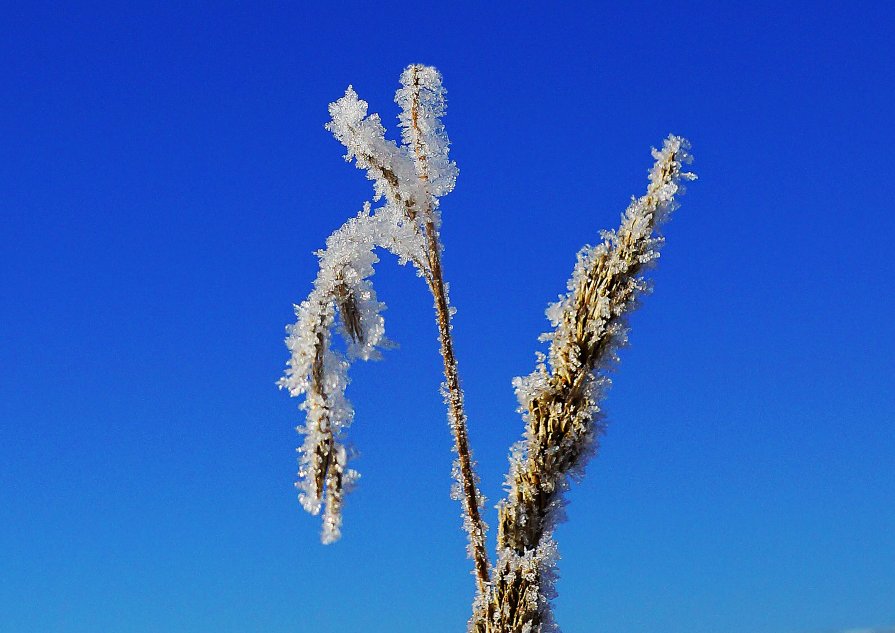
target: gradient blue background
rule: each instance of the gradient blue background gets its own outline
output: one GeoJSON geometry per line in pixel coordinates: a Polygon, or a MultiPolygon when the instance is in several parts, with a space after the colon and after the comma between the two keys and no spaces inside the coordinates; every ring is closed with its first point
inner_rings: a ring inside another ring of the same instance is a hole
{"type": "Polygon", "coordinates": [[[563,557],[556,614],[566,633],[795,633],[895,625],[895,444],[892,155],[894,145],[892,6],[660,3],[619,6],[507,4],[486,8],[423,4],[176,3],[63,6],[6,2],[0,22],[0,630],[6,633],[463,632],[473,588],[456,504],[449,499],[451,442],[439,394],[440,368],[429,298],[414,273],[385,255],[374,280],[385,302],[388,333],[402,345],[381,363],[355,367],[351,389],[362,483],[346,504],[344,540],[328,548],[318,544],[319,519],[304,515],[294,497],[296,403],[274,387],[286,360],[283,329],[315,276],[314,249],[371,194],[363,174],[341,161],[341,147],[322,129],[327,107],[351,82],[394,133],[397,75],[408,62],[437,64],[451,94],[447,125],[461,173],[456,190],[444,203],[445,266],[458,312],[455,331],[474,445],[492,522],[510,445],[522,431],[509,379],[531,371],[546,304],[562,291],[578,247],[615,224],[630,195],[643,192],[650,148],[671,131],[691,138],[699,176],[670,226],[654,293],[633,320],[633,337],[607,404],[611,428],[557,535],[563,557]]]}

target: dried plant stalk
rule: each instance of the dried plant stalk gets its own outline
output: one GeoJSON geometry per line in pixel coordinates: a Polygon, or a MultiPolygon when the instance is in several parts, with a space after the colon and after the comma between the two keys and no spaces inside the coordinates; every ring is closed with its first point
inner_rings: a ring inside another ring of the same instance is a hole
{"type": "Polygon", "coordinates": [[[548,368],[542,360],[532,375],[514,381],[526,423],[525,437],[511,459],[507,498],[498,505],[498,560],[488,601],[478,604],[470,628],[477,633],[531,633],[555,630],[550,605],[554,592],[556,548],[551,536],[555,523],[562,519],[563,495],[570,475],[581,474],[586,458],[592,454],[602,426],[599,404],[610,381],[606,373],[617,361],[617,350],[626,343],[626,319],[647,285],[642,273],[657,257],[662,238],[654,233],[673,209],[681,180],[694,177],[681,171],[681,164],[689,159],[685,140],[670,136],[661,151],[654,151],[655,162],[646,195],[630,203],[616,232],[604,232],[601,245],[583,248],[569,284],[569,293],[547,311],[556,329],[546,337],[551,343],[548,368]]]}
{"type": "Polygon", "coordinates": [[[439,200],[453,189],[458,169],[448,158],[449,142],[441,121],[446,107],[440,75],[434,68],[414,64],[405,69],[395,98],[401,110],[402,145],[386,140],[378,114],[367,114],[367,106],[349,86],[345,96],[330,105],[331,120],[326,126],[347,149],[346,160],[353,160],[374,184],[374,201],[384,199],[384,204],[373,211],[370,204],[327,239],[327,248],[319,252],[320,268],[311,296],[296,308],[298,323],[288,328],[287,344],[293,355],[280,386],[305,399],[300,406],[307,414],[299,470],[300,501],[314,515],[323,509],[323,542],[332,542],[340,536],[343,496],[359,475],[346,467],[349,452],[342,438],[355,413],[344,395],[350,360],[379,358],[379,350],[387,346],[380,304],[370,283],[377,248],[385,248],[416,267],[432,294],[445,378],[443,388],[456,454],[454,495],[461,503],[477,587],[469,629],[474,633],[549,633],[557,630],[550,607],[554,592],[556,549],[552,536],[554,525],[563,518],[563,495],[571,477],[580,476],[604,426],[599,404],[610,382],[607,372],[617,363],[617,352],[627,341],[627,317],[648,287],[643,272],[656,260],[662,240],[657,231],[675,207],[681,181],[696,177],[681,170],[689,158],[687,141],[670,135],[655,155],[647,193],[629,204],[616,231],[603,232],[600,245],[582,248],[568,286],[569,292],[546,311],[555,331],[542,337],[550,342],[549,355],[540,354],[535,372],[514,382],[526,426],[523,440],[514,447],[507,481],[508,497],[498,505],[498,557],[492,568],[485,545],[487,527],[482,516],[483,502],[469,445],[466,414],[451,330],[451,309],[441,261],[439,200]],[[330,341],[337,314],[347,349],[344,354],[333,349],[330,341]]]}
{"type": "MultiPolygon", "coordinates": [[[[326,126],[347,149],[346,160],[354,160],[374,183],[375,200],[385,198],[386,204],[371,214],[369,204],[362,213],[332,235],[321,254],[321,269],[311,298],[296,309],[300,321],[291,328],[287,343],[293,354],[286,378],[280,383],[295,395],[306,396],[302,406],[309,414],[306,426],[299,430],[308,437],[301,449],[300,486],[303,505],[314,514],[324,505],[324,541],[333,541],[339,533],[345,451],[337,441],[354,414],[342,393],[347,383],[347,362],[332,351],[328,343],[333,311],[337,308],[349,348],[366,350],[357,357],[372,358],[376,347],[382,347],[381,307],[366,280],[372,273],[372,250],[377,247],[393,251],[402,263],[412,262],[425,279],[433,297],[445,378],[444,391],[457,460],[454,470],[477,581],[480,599],[488,587],[489,562],[484,544],[486,527],[480,512],[484,499],[479,491],[469,444],[463,400],[451,331],[451,313],[441,260],[439,199],[452,190],[458,169],[448,158],[449,142],[440,119],[445,113],[444,91],[439,73],[433,68],[415,64],[404,70],[396,100],[401,107],[402,146],[386,140],[378,115],[367,115],[367,106],[349,86],[344,97],[330,105],[331,121],[326,126]],[[339,424],[332,428],[328,400],[339,402],[339,424]],[[325,370],[327,359],[341,371],[336,376],[325,370]],[[355,266],[354,259],[364,260],[361,266],[355,266]],[[374,324],[372,335],[367,331],[370,322],[374,324]]],[[[351,471],[351,482],[357,475],[351,471]]]]}
{"type": "MultiPolygon", "coordinates": [[[[464,510],[464,520],[469,540],[469,553],[474,562],[478,594],[483,597],[488,587],[490,565],[485,547],[486,527],[480,513],[484,500],[478,489],[468,438],[467,423],[459,377],[458,364],[454,351],[451,330],[451,314],[441,264],[441,244],[434,213],[435,200],[429,192],[430,170],[428,153],[435,149],[427,141],[421,115],[421,102],[425,92],[441,88],[440,77],[433,77],[434,71],[421,65],[411,65],[401,77],[407,94],[398,101],[410,101],[404,107],[409,116],[404,118],[405,138],[413,149],[418,177],[426,191],[423,213],[426,250],[428,265],[426,280],[433,296],[445,379],[444,386],[454,440],[454,449],[458,456],[459,483],[464,510]]],[[[435,102],[441,100],[441,95],[429,95],[435,102]]],[[[434,116],[442,116],[443,107],[434,116]]]]}

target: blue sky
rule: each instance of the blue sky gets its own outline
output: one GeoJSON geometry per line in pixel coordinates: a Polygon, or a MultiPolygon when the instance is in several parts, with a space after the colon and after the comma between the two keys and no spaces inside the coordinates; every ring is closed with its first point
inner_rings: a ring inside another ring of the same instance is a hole
{"type": "Polygon", "coordinates": [[[895,625],[895,429],[891,172],[894,10],[883,3],[778,6],[754,3],[417,5],[381,3],[79,4],[4,3],[0,31],[0,495],[0,630],[16,633],[456,632],[464,630],[473,586],[456,504],[450,500],[450,437],[438,392],[439,362],[429,297],[413,272],[385,256],[373,281],[388,309],[386,330],[400,345],[384,362],[355,367],[349,395],[358,409],[352,434],[363,479],[347,502],[343,541],[325,548],[318,543],[319,521],[304,514],[294,496],[296,403],[274,387],[287,358],[282,331],[315,275],[314,249],[370,196],[370,186],[324,130],[326,107],[350,82],[395,133],[397,74],[411,61],[437,65],[450,92],[447,125],[461,177],[444,203],[445,268],[456,307],[455,336],[479,470],[490,507],[500,498],[507,450],[522,432],[509,379],[531,371],[546,304],[562,291],[578,248],[615,224],[630,195],[643,191],[650,148],[671,131],[691,138],[698,175],[670,226],[653,294],[634,318],[632,338],[606,406],[611,424],[599,455],[570,496],[569,520],[557,533],[562,559],[557,615],[565,633],[807,633],[895,625]]]}

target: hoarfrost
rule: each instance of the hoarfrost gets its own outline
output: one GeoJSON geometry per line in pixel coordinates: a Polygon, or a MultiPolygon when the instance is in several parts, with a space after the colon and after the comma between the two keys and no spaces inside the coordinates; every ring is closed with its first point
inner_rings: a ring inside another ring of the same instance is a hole
{"type": "Polygon", "coordinates": [[[373,183],[373,201],[382,203],[374,210],[370,202],[327,239],[325,248],[317,252],[320,267],[309,297],[295,308],[296,322],[287,327],[286,345],[291,352],[284,377],[277,384],[294,396],[303,398],[298,408],[306,412],[306,422],[296,430],[305,437],[299,450],[298,492],[301,505],[312,514],[323,512],[323,541],[329,544],[340,537],[343,496],[360,475],[347,466],[352,452],[343,439],[355,413],[344,393],[349,382],[348,373],[351,361],[379,359],[390,343],[385,337],[384,304],[378,300],[370,279],[377,261],[376,248],[386,249],[396,255],[401,264],[412,263],[431,283],[432,251],[442,249],[437,235],[438,198],[452,191],[457,175],[456,165],[448,159],[449,141],[440,120],[446,109],[440,75],[432,68],[415,64],[404,71],[395,99],[401,108],[402,146],[388,139],[378,114],[368,114],[368,102],[361,100],[350,85],[343,96],[329,105],[330,120],[325,126],[346,148],[345,161],[354,161],[373,183]],[[332,348],[332,331],[337,330],[346,344],[344,353],[332,348]]]}

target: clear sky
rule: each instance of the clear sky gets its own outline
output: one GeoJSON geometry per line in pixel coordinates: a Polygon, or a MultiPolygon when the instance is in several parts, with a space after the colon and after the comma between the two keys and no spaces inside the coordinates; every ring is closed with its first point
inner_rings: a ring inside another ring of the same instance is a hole
{"type": "Polygon", "coordinates": [[[327,548],[318,543],[319,519],[305,515],[294,496],[296,403],[273,386],[285,365],[284,328],[317,272],[313,250],[370,196],[370,185],[323,128],[327,107],[351,82],[395,135],[397,74],[411,61],[437,65],[450,94],[447,126],[460,172],[456,190],[443,201],[446,274],[456,307],[455,334],[474,447],[493,524],[509,447],[522,433],[510,379],[531,371],[546,304],[563,290],[578,248],[615,224],[627,200],[644,190],[651,148],[671,131],[691,139],[698,175],[670,226],[653,293],[633,319],[632,338],[606,406],[611,427],[557,534],[562,556],[557,615],[565,633],[806,633],[895,626],[895,402],[892,175],[895,11],[890,3],[720,3],[504,4],[485,9],[459,3],[76,3],[7,2],[0,20],[0,630],[6,633],[453,633],[464,631],[473,587],[457,505],[449,499],[451,440],[439,394],[440,366],[429,298],[421,281],[386,254],[373,281],[387,305],[387,334],[402,345],[382,362],[355,367],[349,394],[357,409],[352,435],[363,480],[347,501],[343,541],[327,548]]]}

